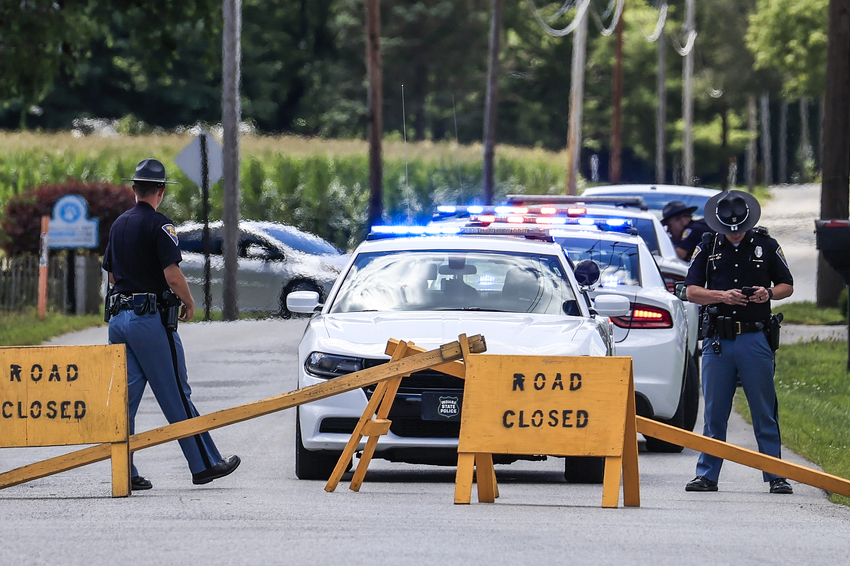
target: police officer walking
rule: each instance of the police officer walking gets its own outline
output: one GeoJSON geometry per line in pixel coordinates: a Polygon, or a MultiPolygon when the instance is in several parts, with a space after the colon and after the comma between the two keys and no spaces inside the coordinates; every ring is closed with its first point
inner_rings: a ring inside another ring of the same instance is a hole
{"type": "MultiPolygon", "coordinates": [[[[771,315],[770,300],[786,298],[793,293],[793,279],[780,246],[763,228],[754,228],[760,216],[759,202],[749,193],[731,190],[714,195],[705,206],[705,221],[717,234],[706,234],[694,252],[685,282],[688,300],[703,306],[703,332],[704,336],[702,364],[705,411],[704,436],[726,441],[728,421],[737,384],[741,383],[751,411],[754,431],[760,453],[780,458],[781,444],[774,376],[775,365],[774,352],[778,347],[780,319],[771,315]]],[[[697,477],[686,485],[686,491],[716,491],[723,459],[701,453],[696,468],[697,477]]],[[[770,483],[770,493],[791,494],[792,488],[785,478],[763,472],[764,481],[770,483]]]]}
{"type": "MultiPolygon", "coordinates": [[[[112,225],[102,266],[108,273],[112,289],[107,298],[106,313],[109,324],[109,344],[126,344],[129,399],[130,435],[135,433],[134,421],[145,387],[149,384],[167,420],[172,423],[199,416],[191,400],[182,342],[176,330],[178,320],[187,321],[193,317],[195,306],[188,285],[179,265],[182,258],[175,229],[170,220],[156,211],[163,199],[167,181],[164,165],[155,159],[145,159],[138,164],[132,181],[137,203],[135,207],[121,215],[112,225]]],[[[221,457],[209,434],[207,432],[178,440],[188,462],[194,484],[204,484],[232,473],[241,462],[238,456],[221,457]]],[[[132,490],[145,490],[152,488],[152,483],[140,475],[133,464],[131,478],[132,490]]]]}
{"type": "Polygon", "coordinates": [[[688,261],[702,237],[703,233],[713,231],[703,220],[694,220],[691,215],[697,210],[697,206],[688,206],[680,201],[670,201],[663,207],[661,222],[667,228],[679,258],[688,261]]]}

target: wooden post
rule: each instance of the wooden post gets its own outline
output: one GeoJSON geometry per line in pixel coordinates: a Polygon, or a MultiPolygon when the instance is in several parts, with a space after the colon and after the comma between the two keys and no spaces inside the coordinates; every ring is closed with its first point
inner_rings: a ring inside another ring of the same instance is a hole
{"type": "Polygon", "coordinates": [[[48,274],[48,247],[49,225],[49,216],[42,216],[41,221],[40,251],[39,264],[38,293],[38,316],[39,320],[44,320],[46,313],[47,296],[48,274]]]}
{"type": "Polygon", "coordinates": [[[365,0],[366,22],[366,52],[368,81],[367,96],[367,126],[369,146],[369,180],[370,194],[367,217],[367,232],[373,226],[380,223],[383,210],[382,142],[383,123],[382,116],[382,61],[380,45],[381,30],[380,21],[380,0],[365,0]]]}

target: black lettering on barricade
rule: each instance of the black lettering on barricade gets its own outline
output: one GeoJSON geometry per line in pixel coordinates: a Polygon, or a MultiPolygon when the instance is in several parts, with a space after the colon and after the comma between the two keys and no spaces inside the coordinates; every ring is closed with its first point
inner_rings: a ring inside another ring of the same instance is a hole
{"type": "MultiPolygon", "coordinates": [[[[515,412],[511,410],[506,410],[503,416],[503,426],[506,428],[511,428],[515,425],[514,424],[513,422],[509,422],[509,417],[515,416],[515,412]]],[[[5,402],[4,405],[5,407],[5,402]]]]}
{"type": "Polygon", "coordinates": [[[43,376],[43,368],[38,364],[34,364],[31,368],[31,381],[37,382],[41,380],[43,376]]]}
{"type": "Polygon", "coordinates": [[[74,406],[74,418],[78,420],[82,419],[86,413],[86,406],[84,401],[75,401],[74,406]]]}
{"type": "Polygon", "coordinates": [[[561,373],[559,372],[558,372],[553,383],[552,388],[553,392],[557,387],[559,390],[564,391],[564,385],[562,379],[561,373]]]}
{"type": "Polygon", "coordinates": [[[581,384],[582,376],[577,373],[571,373],[570,378],[570,391],[576,391],[581,388],[581,384]]]}
{"type": "Polygon", "coordinates": [[[66,370],[67,368],[67,381],[70,382],[77,380],[78,376],[78,368],[76,364],[68,364],[66,370]]]}
{"type": "Polygon", "coordinates": [[[72,402],[68,401],[62,401],[60,407],[61,405],[61,418],[64,419],[71,419],[71,415],[67,413],[67,409],[69,409],[72,402]]]}
{"type": "Polygon", "coordinates": [[[531,424],[536,428],[540,428],[543,423],[543,410],[535,410],[533,414],[532,413],[531,424]]]}
{"type": "Polygon", "coordinates": [[[22,419],[26,419],[27,417],[26,413],[23,409],[23,403],[19,401],[17,404],[17,408],[18,418],[22,419]]]}
{"type": "Polygon", "coordinates": [[[515,373],[513,377],[514,377],[513,384],[513,391],[524,391],[524,382],[525,378],[524,374],[519,373],[515,373]]]}
{"type": "Polygon", "coordinates": [[[51,419],[55,419],[58,413],[56,407],[56,401],[49,401],[47,404],[47,408],[48,412],[46,414],[47,418],[51,419]]]}
{"type": "Polygon", "coordinates": [[[30,416],[35,419],[39,418],[41,415],[42,404],[38,401],[32,401],[30,408],[30,416]]]}
{"type": "Polygon", "coordinates": [[[13,403],[9,402],[10,401],[5,401],[2,405],[2,416],[7,419],[13,417],[13,413],[7,413],[7,407],[11,408],[12,406],[13,408],[13,403]]]}
{"type": "Polygon", "coordinates": [[[562,427],[567,428],[572,428],[573,424],[569,422],[571,420],[573,411],[571,410],[562,410],[562,427]]]}
{"type": "Polygon", "coordinates": [[[534,386],[535,390],[542,390],[545,386],[546,378],[545,374],[541,373],[537,373],[534,379],[534,386]]]}
{"type": "Polygon", "coordinates": [[[14,364],[10,364],[10,381],[15,382],[13,381],[21,382],[21,371],[22,369],[20,365],[14,364]]]}
{"type": "Polygon", "coordinates": [[[589,418],[588,412],[584,410],[578,410],[576,414],[577,428],[583,428],[587,426],[589,418]]]}
{"type": "Polygon", "coordinates": [[[53,364],[48,380],[49,382],[56,381],[61,381],[61,378],[59,372],[58,366],[57,364],[53,364]]]}
{"type": "Polygon", "coordinates": [[[558,426],[558,411],[556,410],[550,410],[549,413],[549,425],[550,427],[554,427],[558,426]]]}
{"type": "Polygon", "coordinates": [[[528,428],[530,425],[524,422],[524,411],[520,409],[519,414],[519,420],[518,427],[521,428],[528,428]]]}

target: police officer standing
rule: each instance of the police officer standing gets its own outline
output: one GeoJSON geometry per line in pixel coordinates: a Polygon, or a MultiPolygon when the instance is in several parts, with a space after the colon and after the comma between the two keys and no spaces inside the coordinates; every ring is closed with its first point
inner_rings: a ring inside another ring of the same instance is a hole
{"type": "Polygon", "coordinates": [[[679,258],[688,261],[691,257],[703,234],[712,230],[703,220],[694,220],[691,215],[697,210],[697,206],[686,206],[682,201],[670,201],[663,207],[661,223],[665,225],[670,235],[679,258]]]}
{"type": "MultiPolygon", "coordinates": [[[[759,202],[749,193],[732,190],[714,195],[705,205],[705,220],[717,234],[707,234],[695,249],[685,281],[688,301],[703,305],[703,330],[704,336],[702,364],[705,411],[704,436],[726,441],[727,425],[737,384],[740,380],[751,411],[754,431],[760,452],[779,459],[781,447],[776,393],[774,383],[774,352],[778,345],[778,320],[771,315],[770,300],[786,298],[793,293],[793,279],[780,246],[763,228],[754,228],[760,216],[759,202]]],[[[686,485],[686,491],[716,491],[723,459],[701,453],[696,468],[697,477],[686,485]]],[[[785,478],[763,473],[764,481],[770,482],[770,493],[792,494],[792,488],[785,478]]]]}
{"type": "MultiPolygon", "coordinates": [[[[129,399],[130,435],[135,433],[134,421],[145,387],[149,384],[167,420],[172,423],[199,416],[191,400],[182,342],[176,331],[177,320],[188,321],[194,316],[194,302],[185,278],[178,264],[182,258],[175,229],[170,220],[156,211],[163,199],[167,182],[164,164],[154,159],[145,159],[138,164],[132,181],[137,203],[135,207],[121,215],[112,225],[102,266],[108,273],[112,290],[107,298],[106,313],[109,323],[109,344],[126,344],[129,399]]],[[[232,473],[241,462],[238,456],[221,457],[209,434],[204,433],[178,440],[188,462],[194,484],[204,484],[232,473]]],[[[152,488],[152,483],[140,475],[133,464],[131,478],[132,490],[145,490],[152,488]]]]}

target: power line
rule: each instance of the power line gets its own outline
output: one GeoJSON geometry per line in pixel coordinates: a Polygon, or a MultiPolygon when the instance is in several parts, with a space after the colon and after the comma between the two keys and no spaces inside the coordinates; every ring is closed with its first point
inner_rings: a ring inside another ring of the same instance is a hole
{"type": "Polygon", "coordinates": [[[539,24],[546,32],[555,37],[563,37],[573,32],[582,20],[590,4],[590,0],[580,0],[581,3],[577,5],[576,12],[572,22],[565,28],[558,30],[553,28],[541,17],[537,8],[532,0],[526,0],[530,8],[532,13],[539,24]]]}

